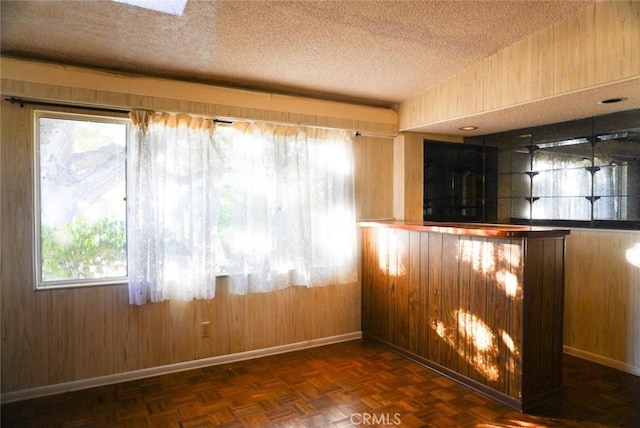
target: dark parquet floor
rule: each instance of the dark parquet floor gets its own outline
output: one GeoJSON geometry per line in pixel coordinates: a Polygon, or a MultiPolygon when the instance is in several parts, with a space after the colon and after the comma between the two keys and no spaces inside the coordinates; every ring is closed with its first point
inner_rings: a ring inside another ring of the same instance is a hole
{"type": "Polygon", "coordinates": [[[525,414],[512,410],[379,346],[360,340],[245,361],[220,365],[53,396],[4,404],[1,408],[2,427],[350,427],[385,426],[449,428],[454,427],[500,428],[514,427],[640,427],[640,377],[635,376],[570,356],[564,358],[565,397],[539,407],[536,411],[525,414]]]}

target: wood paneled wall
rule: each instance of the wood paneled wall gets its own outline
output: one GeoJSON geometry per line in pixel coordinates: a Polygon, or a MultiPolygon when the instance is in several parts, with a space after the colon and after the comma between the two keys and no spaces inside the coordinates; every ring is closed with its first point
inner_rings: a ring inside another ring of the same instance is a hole
{"type": "Polygon", "coordinates": [[[356,161],[355,170],[356,205],[358,209],[358,220],[373,219],[391,219],[393,215],[393,166],[394,149],[393,140],[388,138],[370,137],[362,135],[354,139],[354,157],[356,161]]]}
{"type": "MultiPolygon", "coordinates": [[[[0,211],[1,257],[1,375],[2,393],[22,391],[38,387],[161,366],[170,364],[312,340],[360,331],[360,284],[314,288],[294,287],[272,293],[243,296],[228,294],[223,279],[219,283],[215,299],[206,301],[170,302],[133,306],[129,304],[126,285],[40,291],[33,291],[32,240],[33,195],[32,190],[32,109],[1,101],[0,197],[3,203],[0,211]],[[211,321],[211,337],[200,338],[201,321],[211,321]]],[[[393,139],[360,136],[355,141],[355,176],[357,218],[389,218],[392,214],[392,197],[393,139]]],[[[218,111],[227,107],[204,103],[91,89],[87,81],[69,79],[65,86],[3,79],[3,89],[11,89],[11,95],[106,105],[112,100],[114,105],[133,100],[137,107],[157,108],[167,106],[189,112],[218,111]]],[[[371,129],[390,130],[389,124],[324,116],[304,115],[305,125],[345,126],[349,129],[365,124],[371,129]]],[[[261,114],[286,123],[294,114],[275,111],[261,114]]],[[[249,114],[257,111],[228,109],[249,114]]]]}
{"type": "Polygon", "coordinates": [[[573,230],[567,238],[565,316],[565,326],[564,343],[567,352],[640,375],[640,267],[634,266],[626,260],[626,251],[640,244],[640,231],[617,231],[573,230]]]}
{"type": "Polygon", "coordinates": [[[399,104],[400,131],[442,121],[501,109],[510,106],[543,100],[547,98],[640,76],[640,2],[632,0],[618,1],[599,1],[575,15],[530,36],[468,68],[461,73],[399,104]]]}

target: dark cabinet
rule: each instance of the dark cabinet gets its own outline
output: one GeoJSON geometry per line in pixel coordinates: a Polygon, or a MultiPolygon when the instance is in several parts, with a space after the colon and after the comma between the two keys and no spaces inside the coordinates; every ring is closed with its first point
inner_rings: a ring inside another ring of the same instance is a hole
{"type": "Polygon", "coordinates": [[[497,178],[498,152],[496,148],[469,144],[444,143],[425,140],[424,145],[424,194],[423,217],[424,221],[476,221],[495,222],[497,215],[497,178]]]}

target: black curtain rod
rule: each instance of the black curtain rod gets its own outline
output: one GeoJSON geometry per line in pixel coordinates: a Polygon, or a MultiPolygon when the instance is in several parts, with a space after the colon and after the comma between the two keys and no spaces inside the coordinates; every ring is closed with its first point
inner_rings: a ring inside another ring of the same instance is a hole
{"type": "Polygon", "coordinates": [[[62,107],[79,109],[99,111],[114,113],[129,113],[131,110],[123,109],[119,109],[99,107],[84,105],[69,104],[48,102],[35,100],[31,100],[14,97],[9,97],[4,99],[12,104],[17,104],[23,107],[26,105],[32,105],[52,107],[62,107]]]}
{"type": "MultiPolygon", "coordinates": [[[[32,105],[54,107],[62,107],[80,109],[114,113],[128,113],[132,110],[126,109],[119,109],[81,105],[49,102],[24,99],[16,97],[9,97],[4,100],[13,104],[19,104],[22,109],[26,105],[32,105]]],[[[233,121],[222,120],[218,119],[213,119],[214,123],[218,123],[233,124],[233,121]]]]}

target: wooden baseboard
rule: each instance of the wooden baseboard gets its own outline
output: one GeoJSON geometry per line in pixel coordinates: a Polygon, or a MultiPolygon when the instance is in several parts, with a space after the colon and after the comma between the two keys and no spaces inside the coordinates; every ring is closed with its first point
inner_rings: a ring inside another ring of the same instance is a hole
{"type": "Polygon", "coordinates": [[[640,367],[596,354],[591,353],[578,349],[570,347],[565,345],[563,348],[564,353],[593,362],[600,364],[635,375],[640,376],[640,367]]]}
{"type": "Polygon", "coordinates": [[[179,372],[204,367],[240,361],[305,349],[353,340],[362,338],[362,332],[354,332],[345,334],[316,339],[261,349],[189,361],[116,374],[33,388],[0,394],[0,402],[6,403],[41,397],[118,383],[160,375],[179,372]]]}

